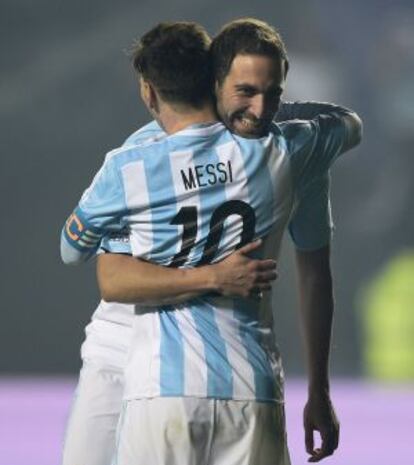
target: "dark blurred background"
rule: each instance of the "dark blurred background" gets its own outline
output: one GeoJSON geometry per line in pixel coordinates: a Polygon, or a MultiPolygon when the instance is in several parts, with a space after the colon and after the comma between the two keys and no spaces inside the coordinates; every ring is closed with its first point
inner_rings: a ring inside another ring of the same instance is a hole
{"type": "MultiPolygon", "coordinates": [[[[148,121],[149,117],[138,99],[137,85],[125,51],[133,40],[161,20],[192,20],[201,22],[212,35],[228,20],[247,15],[263,19],[280,29],[286,42],[291,62],[286,99],[334,101],[356,110],[364,121],[365,136],[362,145],[337,163],[332,172],[332,201],[336,227],[332,248],[335,277],[336,303],[332,372],[336,375],[359,375],[369,372],[364,361],[375,315],[371,300],[364,297],[398,257],[405,257],[413,248],[414,144],[414,3],[410,0],[347,0],[238,1],[158,0],[146,1],[126,0],[54,1],[2,0],[0,8],[1,79],[0,84],[1,172],[1,277],[0,370],[4,373],[74,373],[80,366],[79,351],[84,328],[98,301],[93,263],[77,268],[63,267],[59,257],[59,238],[62,225],[100,165],[106,152],[120,145],[131,132],[148,121]]],[[[289,238],[286,238],[280,265],[280,278],[275,290],[276,329],[288,374],[302,374],[303,364],[297,326],[296,296],[293,257],[289,238]]],[[[413,274],[407,273],[407,292],[414,287],[413,274]]],[[[414,321],[409,322],[410,338],[414,333],[414,321]]]]}

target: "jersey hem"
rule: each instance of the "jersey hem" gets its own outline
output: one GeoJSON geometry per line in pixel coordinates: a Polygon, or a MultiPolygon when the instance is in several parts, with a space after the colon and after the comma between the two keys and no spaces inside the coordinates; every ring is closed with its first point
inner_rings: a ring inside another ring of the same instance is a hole
{"type": "Polygon", "coordinates": [[[283,405],[285,403],[284,399],[270,398],[262,398],[247,396],[235,396],[231,397],[227,396],[207,396],[202,394],[182,395],[177,395],[174,394],[170,395],[129,395],[124,397],[123,400],[127,402],[135,400],[147,399],[160,398],[193,398],[204,399],[221,400],[244,401],[251,401],[263,403],[275,403],[283,405]]]}

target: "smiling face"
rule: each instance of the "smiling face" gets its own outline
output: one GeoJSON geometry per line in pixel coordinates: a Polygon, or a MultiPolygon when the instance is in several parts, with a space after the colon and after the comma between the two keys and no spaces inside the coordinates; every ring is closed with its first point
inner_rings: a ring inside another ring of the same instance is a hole
{"type": "Polygon", "coordinates": [[[273,118],[278,109],[285,84],[285,66],[284,61],[263,55],[239,54],[234,58],[229,71],[221,84],[216,84],[217,111],[224,124],[233,132],[241,136],[249,138],[257,138],[266,134],[273,118]]]}

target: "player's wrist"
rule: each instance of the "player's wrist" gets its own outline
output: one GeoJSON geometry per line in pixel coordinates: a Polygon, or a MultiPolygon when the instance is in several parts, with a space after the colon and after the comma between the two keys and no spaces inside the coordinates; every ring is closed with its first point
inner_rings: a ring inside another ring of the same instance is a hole
{"type": "Polygon", "coordinates": [[[217,265],[213,264],[214,265],[207,265],[203,267],[203,271],[205,274],[205,281],[207,289],[206,290],[210,292],[221,292],[219,267],[217,265]]]}
{"type": "Polygon", "coordinates": [[[330,388],[329,381],[330,380],[327,379],[323,380],[317,380],[319,381],[309,383],[308,390],[308,397],[311,398],[318,399],[325,398],[329,398],[330,396],[330,388]]]}
{"type": "Polygon", "coordinates": [[[225,266],[222,261],[211,265],[206,266],[206,272],[208,272],[208,280],[211,292],[215,292],[222,295],[228,295],[229,287],[229,268],[225,266]]]}
{"type": "Polygon", "coordinates": [[[188,280],[191,281],[190,290],[202,293],[210,292],[214,292],[218,291],[218,282],[217,271],[214,265],[207,265],[198,268],[183,270],[186,275],[188,280]]]}

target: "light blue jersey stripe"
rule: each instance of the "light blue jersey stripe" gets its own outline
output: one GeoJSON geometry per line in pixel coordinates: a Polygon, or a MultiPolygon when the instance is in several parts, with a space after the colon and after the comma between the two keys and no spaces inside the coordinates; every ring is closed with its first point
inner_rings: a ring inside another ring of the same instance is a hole
{"type": "Polygon", "coordinates": [[[153,153],[144,159],[144,164],[147,182],[148,193],[151,209],[151,220],[152,230],[157,232],[153,236],[153,244],[150,258],[159,263],[167,261],[176,253],[177,247],[178,227],[170,223],[177,213],[176,195],[175,193],[169,154],[165,150],[165,146],[160,144],[152,149],[153,153]]]}
{"type": "Polygon", "coordinates": [[[183,338],[176,318],[172,306],[162,306],[159,312],[160,328],[160,396],[184,396],[184,353],[183,338]]]}
{"type": "Polygon", "coordinates": [[[214,314],[214,307],[203,301],[196,299],[196,308],[191,311],[197,330],[201,337],[204,345],[206,362],[208,368],[207,375],[207,397],[228,399],[233,397],[233,375],[231,366],[228,359],[225,342],[220,333],[214,314]]]}
{"type": "MultiPolygon", "coordinates": [[[[233,387],[232,370],[228,359],[225,342],[220,334],[218,326],[215,320],[214,311],[214,307],[204,302],[197,300],[197,308],[192,313],[205,348],[205,352],[207,368],[207,396],[215,398],[232,398],[233,392],[233,387]]],[[[199,189],[200,207],[200,213],[204,215],[201,224],[201,237],[207,238],[210,231],[210,226],[211,212],[226,201],[225,185],[216,184],[212,189],[199,189]]],[[[220,160],[215,150],[205,150],[195,154],[193,159],[195,165],[217,164],[220,160]]],[[[196,250],[196,256],[201,258],[204,250],[205,242],[204,240],[196,250]]]]}

